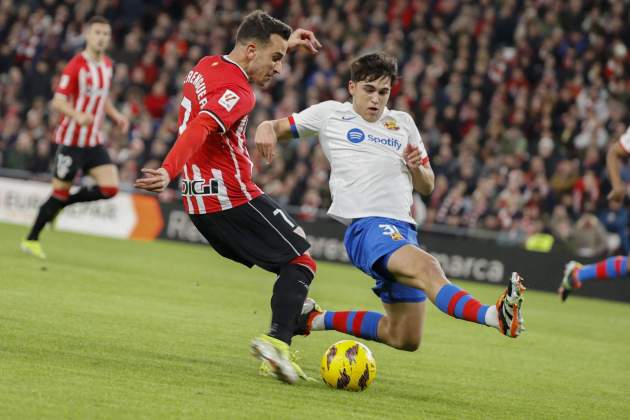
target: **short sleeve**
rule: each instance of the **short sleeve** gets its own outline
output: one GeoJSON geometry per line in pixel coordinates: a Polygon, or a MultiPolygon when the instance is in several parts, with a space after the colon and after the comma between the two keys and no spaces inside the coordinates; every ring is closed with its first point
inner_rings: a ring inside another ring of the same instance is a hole
{"type": "Polygon", "coordinates": [[[224,133],[235,123],[251,112],[255,105],[253,93],[250,90],[238,85],[226,85],[217,89],[206,96],[206,102],[202,107],[200,112],[206,112],[216,120],[224,133]]]}
{"type": "Polygon", "coordinates": [[[429,164],[429,157],[422,139],[418,129],[415,122],[411,116],[407,115],[408,122],[409,128],[409,144],[419,147],[421,156],[421,163],[424,167],[429,164]]]}
{"type": "Polygon", "coordinates": [[[630,126],[629,126],[625,133],[620,137],[619,141],[622,147],[626,153],[630,154],[630,126]]]}
{"type": "Polygon", "coordinates": [[[62,73],[59,82],[55,91],[55,93],[59,93],[65,96],[71,96],[76,97],[78,93],[80,61],[75,57],[67,64],[62,73]]]}
{"type": "Polygon", "coordinates": [[[311,106],[300,112],[296,113],[289,117],[293,138],[306,137],[316,135],[322,127],[324,122],[330,115],[334,111],[344,104],[334,101],[326,101],[311,106]]]}

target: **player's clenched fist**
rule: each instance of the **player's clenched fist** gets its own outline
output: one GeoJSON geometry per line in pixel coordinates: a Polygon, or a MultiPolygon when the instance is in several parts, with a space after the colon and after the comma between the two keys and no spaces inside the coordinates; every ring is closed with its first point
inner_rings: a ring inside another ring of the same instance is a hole
{"type": "Polygon", "coordinates": [[[403,153],[403,157],[407,166],[410,168],[417,168],[421,166],[422,158],[419,147],[415,147],[408,143],[403,153]]]}

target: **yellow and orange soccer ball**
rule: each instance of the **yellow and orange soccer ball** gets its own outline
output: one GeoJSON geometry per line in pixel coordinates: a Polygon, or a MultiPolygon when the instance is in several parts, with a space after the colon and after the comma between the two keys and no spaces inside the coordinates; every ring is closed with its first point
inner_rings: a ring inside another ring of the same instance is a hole
{"type": "Polygon", "coordinates": [[[374,381],[376,374],[376,365],[375,360],[370,350],[365,345],[353,340],[342,340],[330,346],[323,356],[320,369],[321,376],[325,383],[334,388],[355,391],[363,391],[374,381]]]}

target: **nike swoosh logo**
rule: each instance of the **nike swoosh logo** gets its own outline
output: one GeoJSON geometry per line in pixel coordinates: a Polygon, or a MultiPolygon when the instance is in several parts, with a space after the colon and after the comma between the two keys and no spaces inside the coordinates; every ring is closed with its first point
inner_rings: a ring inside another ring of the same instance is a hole
{"type": "Polygon", "coordinates": [[[342,120],[351,120],[357,117],[354,116],[349,116],[351,117],[344,116],[343,115],[342,120]]]}

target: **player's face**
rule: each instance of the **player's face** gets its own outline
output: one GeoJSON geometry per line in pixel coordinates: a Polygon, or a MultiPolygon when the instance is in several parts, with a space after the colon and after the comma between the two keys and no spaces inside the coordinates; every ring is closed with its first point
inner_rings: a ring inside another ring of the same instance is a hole
{"type": "Polygon", "coordinates": [[[100,54],[104,53],[108,46],[111,38],[111,28],[109,24],[101,23],[92,23],[87,30],[85,35],[86,39],[86,45],[88,49],[96,53],[100,54]]]}
{"type": "Polygon", "coordinates": [[[272,34],[269,41],[265,44],[257,45],[252,49],[248,47],[248,53],[251,54],[252,59],[247,71],[250,78],[254,83],[260,86],[266,86],[276,74],[280,73],[282,66],[282,60],[287,53],[288,42],[278,35],[272,34]]]}
{"type": "Polygon", "coordinates": [[[365,120],[371,122],[377,121],[380,118],[387,103],[391,92],[391,79],[388,77],[383,77],[369,82],[366,81],[349,82],[349,91],[353,98],[352,102],[354,110],[365,120]]]}

